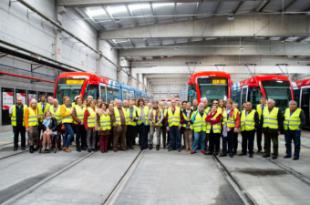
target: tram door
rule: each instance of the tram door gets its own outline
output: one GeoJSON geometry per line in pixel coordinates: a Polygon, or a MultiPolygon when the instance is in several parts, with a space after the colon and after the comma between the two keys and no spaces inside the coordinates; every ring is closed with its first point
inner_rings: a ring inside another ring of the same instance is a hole
{"type": "Polygon", "coordinates": [[[303,111],[304,111],[306,119],[306,122],[305,127],[310,128],[310,118],[309,120],[310,112],[310,87],[306,87],[301,89],[300,100],[300,106],[303,111]]]}

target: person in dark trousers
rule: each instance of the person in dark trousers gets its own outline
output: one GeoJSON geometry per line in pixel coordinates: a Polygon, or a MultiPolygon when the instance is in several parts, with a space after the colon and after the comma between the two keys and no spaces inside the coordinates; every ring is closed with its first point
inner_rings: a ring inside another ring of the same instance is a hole
{"type": "MultiPolygon", "coordinates": [[[[256,136],[257,148],[257,152],[260,153],[262,152],[262,137],[263,131],[262,124],[259,124],[256,131],[256,136]]],[[[258,112],[259,119],[261,119],[263,112],[264,108],[267,106],[266,103],[266,99],[265,97],[261,97],[260,101],[260,105],[259,103],[256,107],[257,114],[258,112]]]]}
{"type": "Polygon", "coordinates": [[[16,105],[13,105],[10,110],[11,122],[12,128],[13,126],[14,140],[14,150],[15,152],[18,148],[19,138],[19,133],[21,136],[21,149],[24,150],[25,150],[26,144],[25,133],[26,131],[24,123],[25,112],[27,108],[27,106],[25,105],[23,105],[22,99],[19,97],[17,97],[17,101],[16,105]]]}
{"type": "Polygon", "coordinates": [[[277,159],[278,155],[278,137],[281,132],[283,129],[283,117],[281,112],[278,107],[275,107],[275,101],[271,99],[269,99],[267,103],[267,107],[264,108],[263,114],[261,119],[261,123],[263,126],[263,131],[265,139],[265,153],[262,157],[266,158],[270,157],[271,149],[271,140],[273,144],[273,152],[272,159],[277,159]]]}
{"type": "Polygon", "coordinates": [[[137,113],[138,121],[137,121],[139,136],[139,141],[140,149],[143,150],[148,148],[148,134],[147,127],[149,123],[148,120],[149,109],[148,108],[145,104],[143,99],[139,99],[138,102],[137,113]]]}
{"type": "Polygon", "coordinates": [[[134,143],[135,145],[135,140],[137,133],[137,111],[135,106],[135,102],[134,100],[130,100],[129,102],[129,106],[126,110],[127,114],[126,116],[128,116],[128,120],[126,121],[127,127],[126,140],[128,149],[133,149],[134,143]]]}
{"type": "Polygon", "coordinates": [[[76,99],[76,103],[73,109],[72,117],[74,121],[74,125],[76,132],[76,151],[81,152],[81,150],[86,150],[87,148],[87,143],[84,144],[85,141],[86,143],[86,133],[85,128],[83,123],[84,121],[84,116],[86,109],[86,107],[84,107],[82,97],[80,96],[79,95],[76,99]]]}
{"type": "Polygon", "coordinates": [[[289,102],[289,108],[286,109],[284,115],[284,125],[283,123],[284,128],[286,152],[286,154],[283,158],[291,158],[292,154],[292,139],[294,143],[294,155],[293,160],[299,160],[300,152],[300,146],[301,142],[300,141],[301,133],[301,129],[305,123],[305,115],[303,111],[299,108],[297,108],[297,102],[293,100],[289,102]]]}
{"type": "Polygon", "coordinates": [[[206,128],[206,132],[208,136],[209,134],[209,143],[208,155],[218,155],[220,150],[220,138],[222,131],[222,127],[221,123],[222,119],[222,115],[219,111],[216,104],[214,104],[211,109],[206,118],[207,125],[206,128]]]}
{"type": "Polygon", "coordinates": [[[170,134],[169,145],[168,151],[177,150],[180,152],[182,148],[181,147],[181,141],[180,130],[183,117],[180,108],[176,106],[176,102],[177,101],[173,100],[171,102],[171,107],[168,109],[167,113],[168,129],[170,134]]]}
{"type": "Polygon", "coordinates": [[[254,143],[255,131],[258,128],[259,124],[259,118],[258,114],[256,110],[252,109],[252,104],[251,102],[247,102],[244,110],[242,111],[241,116],[241,120],[242,140],[242,153],[239,155],[246,155],[248,150],[249,156],[251,159],[253,156],[254,143]]]}

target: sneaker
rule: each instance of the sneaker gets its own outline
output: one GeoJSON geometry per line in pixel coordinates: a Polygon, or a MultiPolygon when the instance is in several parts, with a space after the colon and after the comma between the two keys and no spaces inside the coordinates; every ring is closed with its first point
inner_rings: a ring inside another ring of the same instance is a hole
{"type": "Polygon", "coordinates": [[[191,151],[191,154],[196,154],[196,151],[191,151]]]}
{"type": "Polygon", "coordinates": [[[206,151],[205,150],[201,150],[200,153],[205,155],[206,153],[206,151]]]}

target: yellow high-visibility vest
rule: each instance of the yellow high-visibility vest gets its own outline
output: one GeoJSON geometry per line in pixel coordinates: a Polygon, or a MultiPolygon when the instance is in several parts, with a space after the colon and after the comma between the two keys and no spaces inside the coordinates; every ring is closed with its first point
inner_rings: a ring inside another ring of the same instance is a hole
{"type": "Polygon", "coordinates": [[[137,124],[135,120],[136,118],[137,120],[137,112],[136,107],[133,107],[133,111],[132,118],[130,118],[130,109],[129,107],[126,111],[126,115],[127,119],[126,120],[126,124],[132,126],[136,126],[137,124]]]}
{"type": "Polygon", "coordinates": [[[60,106],[58,106],[55,112],[54,106],[50,106],[50,110],[49,110],[53,118],[54,117],[56,120],[58,125],[61,121],[60,106]]]}
{"type": "MultiPolygon", "coordinates": [[[[121,124],[121,120],[120,113],[117,107],[114,107],[115,123],[114,121],[113,126],[120,126],[121,124]]],[[[126,113],[126,112],[124,108],[122,108],[123,113],[125,118],[125,124],[126,122],[126,115],[125,117],[126,113]]]]}
{"type": "MultiPolygon", "coordinates": [[[[143,120],[145,123],[145,125],[149,125],[148,114],[149,116],[149,108],[146,106],[143,107],[144,115],[144,119],[138,119],[138,125],[142,124],[143,120]]],[[[138,107],[137,110],[138,118],[142,117],[141,116],[141,107],[138,107]]]]}
{"type": "MultiPolygon", "coordinates": [[[[17,125],[16,112],[16,105],[13,105],[12,108],[11,120],[11,124],[12,126],[16,126],[17,125]]],[[[24,126],[25,112],[27,108],[27,106],[25,105],[23,105],[23,115],[22,126],[24,126]]]]}
{"type": "Polygon", "coordinates": [[[39,113],[39,115],[43,116],[46,112],[50,110],[50,104],[49,103],[45,103],[44,111],[43,109],[42,111],[42,104],[40,101],[37,105],[39,113]]]}
{"type": "MultiPolygon", "coordinates": [[[[80,106],[76,104],[75,106],[74,104],[74,108],[76,113],[77,118],[82,122],[83,122],[83,120],[86,108],[84,106],[80,106]]],[[[78,124],[75,120],[74,123],[74,124],[78,124]]]]}
{"type": "Polygon", "coordinates": [[[205,111],[202,117],[199,112],[200,111],[195,111],[197,112],[193,113],[193,117],[195,117],[194,121],[192,126],[195,133],[197,133],[203,131],[205,132],[207,127],[207,124],[205,120],[207,115],[206,115],[205,111]]]}
{"type": "MultiPolygon", "coordinates": [[[[185,121],[190,121],[192,116],[195,112],[193,113],[188,117],[187,116],[183,111],[182,113],[183,117],[185,121]]],[[[187,127],[187,123],[183,123],[182,126],[182,127],[186,128],[187,127]]],[[[192,123],[189,128],[192,129],[193,129],[192,123]]]]}
{"type": "Polygon", "coordinates": [[[181,122],[180,116],[181,112],[180,114],[180,110],[177,106],[174,112],[175,113],[172,113],[172,109],[170,107],[168,110],[168,123],[169,127],[178,126],[180,126],[180,120],[181,122]]]}
{"type": "Polygon", "coordinates": [[[246,115],[246,111],[244,109],[241,114],[241,131],[251,131],[255,130],[255,115],[256,111],[255,110],[251,110],[251,112],[246,115]]]}
{"type": "Polygon", "coordinates": [[[100,126],[99,130],[105,131],[110,130],[111,130],[111,119],[109,114],[102,114],[100,117],[100,126]]]}
{"type": "Polygon", "coordinates": [[[73,107],[68,107],[70,108],[66,107],[66,105],[64,104],[61,106],[65,106],[66,111],[66,114],[68,114],[67,116],[63,118],[62,119],[62,123],[72,123],[73,122],[73,118],[72,118],[71,114],[69,116],[70,111],[71,113],[72,108],[73,107]]]}
{"type": "MultiPolygon", "coordinates": [[[[156,116],[156,110],[152,110],[152,120],[155,124],[156,118],[155,120],[156,116]]],[[[161,118],[162,116],[161,117],[162,114],[160,108],[158,111],[158,119],[157,120],[161,118]]],[[[162,126],[162,123],[156,123],[155,126],[162,126]]]]}
{"type": "Polygon", "coordinates": [[[264,117],[263,124],[263,128],[278,129],[278,122],[277,118],[279,110],[277,107],[274,107],[271,111],[270,113],[269,110],[267,106],[266,106],[263,111],[263,119],[264,117]]]}
{"type": "Polygon", "coordinates": [[[38,118],[39,118],[38,114],[38,110],[33,110],[30,106],[28,109],[28,125],[29,127],[38,126],[38,118]]]}
{"type": "Polygon", "coordinates": [[[300,118],[300,114],[302,110],[299,108],[298,108],[294,111],[292,115],[290,114],[290,110],[288,107],[285,111],[284,118],[284,130],[289,130],[293,131],[300,130],[301,119],[300,118]]]}
{"type": "MultiPolygon", "coordinates": [[[[261,118],[263,113],[262,104],[258,104],[257,106],[256,104],[256,110],[258,114],[259,118],[260,121],[261,118]]],[[[264,105],[264,108],[268,106],[266,105],[264,105]]]]}
{"type": "Polygon", "coordinates": [[[95,127],[96,119],[96,113],[93,109],[89,107],[88,109],[87,107],[87,109],[89,113],[89,115],[87,119],[87,127],[91,128],[95,127]]]}
{"type": "MultiPolygon", "coordinates": [[[[212,127],[213,133],[221,133],[221,127],[222,129],[221,125],[221,122],[218,123],[213,125],[212,125],[209,123],[208,122],[206,128],[206,132],[207,134],[211,133],[211,129],[212,127]]],[[[218,113],[212,117],[212,119],[216,119],[220,113],[218,113]]]]}
{"type": "Polygon", "coordinates": [[[228,116],[228,120],[227,118],[226,116],[227,122],[227,127],[230,128],[235,128],[235,124],[238,112],[238,110],[234,109],[233,108],[233,113],[232,117],[231,115],[228,116]]]}

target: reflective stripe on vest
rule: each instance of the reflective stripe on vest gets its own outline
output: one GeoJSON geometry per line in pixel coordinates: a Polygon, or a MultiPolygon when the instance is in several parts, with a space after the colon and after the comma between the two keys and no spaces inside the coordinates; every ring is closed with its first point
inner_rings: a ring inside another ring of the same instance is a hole
{"type": "MultiPolygon", "coordinates": [[[[11,123],[12,126],[16,126],[17,125],[16,116],[16,105],[13,105],[12,108],[11,123]]],[[[25,110],[26,112],[27,106],[25,105],[23,105],[23,115],[22,126],[24,126],[25,110]]]]}
{"type": "MultiPolygon", "coordinates": [[[[188,119],[187,115],[187,112],[183,113],[185,112],[182,112],[183,117],[185,121],[190,121],[192,115],[191,113],[188,119]]],[[[188,124],[184,123],[183,122],[182,127],[186,128],[188,126],[186,125],[188,124]]],[[[192,123],[189,127],[189,129],[193,129],[192,123]]]]}
{"type": "Polygon", "coordinates": [[[135,120],[137,118],[137,114],[136,110],[137,111],[135,107],[133,107],[132,120],[130,117],[130,108],[128,108],[126,112],[127,112],[126,116],[128,116],[128,122],[126,119],[126,124],[132,126],[136,126],[137,124],[135,120]]]}
{"type": "Polygon", "coordinates": [[[168,109],[168,123],[169,127],[176,126],[180,126],[180,120],[181,122],[180,115],[180,109],[178,108],[176,108],[173,114],[171,109],[172,108],[168,109]]]}
{"type": "Polygon", "coordinates": [[[267,105],[264,109],[263,114],[264,121],[263,122],[263,128],[278,129],[278,122],[277,118],[279,109],[276,107],[273,108],[271,112],[269,112],[267,105]]]}
{"type": "Polygon", "coordinates": [[[158,109],[158,114],[157,119],[155,119],[156,117],[156,110],[151,111],[153,112],[152,115],[153,119],[151,120],[156,124],[154,125],[156,126],[162,126],[162,123],[156,123],[155,122],[159,120],[162,116],[161,117],[161,113],[162,115],[161,110],[158,109]]]}
{"type": "Polygon", "coordinates": [[[34,126],[38,126],[38,110],[34,111],[32,108],[28,108],[28,113],[29,111],[28,116],[28,126],[32,127],[34,126]]]}
{"type": "MultiPolygon", "coordinates": [[[[227,121],[227,127],[229,128],[233,128],[235,127],[235,123],[238,112],[238,110],[234,109],[233,108],[233,113],[232,117],[230,113],[227,121]]],[[[226,118],[227,120],[227,117],[226,118]]]]}
{"type": "Polygon", "coordinates": [[[109,130],[111,130],[111,119],[109,114],[102,114],[100,117],[100,130],[104,131],[109,130]]]}
{"type": "Polygon", "coordinates": [[[300,130],[300,126],[301,122],[300,117],[301,109],[299,108],[297,108],[291,116],[290,111],[290,110],[288,107],[285,111],[284,118],[284,130],[291,130],[293,131],[300,130]]]}
{"type": "Polygon", "coordinates": [[[206,131],[206,128],[207,124],[205,120],[207,115],[206,115],[205,111],[202,117],[199,112],[200,111],[196,111],[195,115],[195,119],[192,127],[193,127],[194,132],[197,133],[202,131],[206,131]]]}
{"type": "Polygon", "coordinates": [[[89,113],[89,115],[87,119],[87,127],[91,128],[95,127],[96,113],[93,109],[89,107],[88,109],[87,107],[87,109],[89,113]]]}
{"type": "Polygon", "coordinates": [[[137,112],[139,120],[138,121],[138,125],[142,124],[143,120],[144,121],[146,126],[147,125],[149,124],[148,117],[149,111],[148,107],[144,106],[143,108],[144,112],[144,119],[140,119],[141,117],[141,107],[139,107],[137,108],[137,112]]]}
{"type": "Polygon", "coordinates": [[[245,110],[243,110],[241,116],[241,130],[244,131],[251,131],[255,130],[255,112],[257,111],[253,110],[249,113],[248,112],[247,116],[245,110]]]}

